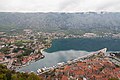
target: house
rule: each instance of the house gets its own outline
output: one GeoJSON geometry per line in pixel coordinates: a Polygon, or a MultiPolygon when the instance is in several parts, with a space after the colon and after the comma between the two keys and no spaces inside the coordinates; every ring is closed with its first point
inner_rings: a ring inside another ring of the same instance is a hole
{"type": "Polygon", "coordinates": [[[1,62],[5,60],[5,55],[2,53],[0,53],[0,62],[1,62]]]}

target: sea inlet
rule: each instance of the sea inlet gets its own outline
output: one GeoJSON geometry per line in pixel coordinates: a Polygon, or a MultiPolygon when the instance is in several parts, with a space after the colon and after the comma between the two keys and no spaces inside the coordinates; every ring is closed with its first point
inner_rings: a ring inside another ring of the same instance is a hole
{"type": "Polygon", "coordinates": [[[43,53],[45,56],[45,58],[33,63],[31,63],[31,64],[20,69],[20,71],[23,71],[28,72],[32,71],[36,72],[37,70],[37,69],[45,67],[50,67],[55,65],[60,62],[65,62],[69,60],[76,59],[74,58],[80,57],[95,51],[99,50],[103,48],[108,48],[108,51],[120,51],[120,39],[106,38],[71,38],[69,39],[56,39],[52,41],[52,46],[49,48],[44,50],[43,53]]]}

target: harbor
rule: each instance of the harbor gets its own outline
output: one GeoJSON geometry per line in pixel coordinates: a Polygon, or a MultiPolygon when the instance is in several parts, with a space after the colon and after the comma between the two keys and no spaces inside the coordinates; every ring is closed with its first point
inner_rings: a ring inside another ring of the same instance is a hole
{"type": "Polygon", "coordinates": [[[98,53],[102,53],[106,54],[107,50],[107,48],[103,48],[105,49],[102,49],[98,51],[89,53],[89,54],[82,56],[72,60],[67,61],[66,63],[64,62],[57,63],[57,64],[51,67],[46,67],[38,69],[37,72],[39,74],[43,74],[51,71],[52,70],[59,68],[60,68],[66,65],[73,64],[79,61],[83,61],[90,58],[90,57],[94,55],[98,55],[98,53]]]}
{"type": "Polygon", "coordinates": [[[119,39],[112,39],[106,38],[102,39],[98,38],[90,39],[84,39],[86,38],[82,39],[81,38],[77,39],[57,39],[53,40],[51,44],[52,46],[49,48],[42,50],[44,49],[41,49],[42,53],[42,54],[46,57],[42,59],[32,63],[19,69],[19,71],[26,72],[32,72],[30,71],[37,73],[37,71],[38,69],[47,68],[46,71],[50,66],[50,68],[53,67],[57,67],[53,65],[57,65],[57,63],[65,62],[63,63],[65,64],[68,62],[66,61],[71,62],[71,60],[77,59],[78,57],[82,57],[90,54],[91,53],[92,53],[103,48],[103,46],[107,47],[108,48],[107,53],[113,52],[117,52],[118,51],[119,53],[119,47],[117,47],[120,42],[119,43],[119,39]],[[92,44],[92,48],[91,46],[92,44]],[[107,44],[104,44],[105,43],[107,44]],[[109,44],[110,43],[112,44],[109,44]],[[97,44],[99,45],[96,45],[97,44]],[[37,66],[34,66],[35,65],[37,66]]]}

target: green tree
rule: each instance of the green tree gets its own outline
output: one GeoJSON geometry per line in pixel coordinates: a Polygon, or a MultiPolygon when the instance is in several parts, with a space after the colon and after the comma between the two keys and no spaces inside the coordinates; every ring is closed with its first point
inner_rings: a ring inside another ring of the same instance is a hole
{"type": "Polygon", "coordinates": [[[109,78],[111,79],[107,79],[110,80],[120,80],[117,78],[109,78]]]}
{"type": "Polygon", "coordinates": [[[28,79],[26,80],[41,80],[39,76],[35,75],[34,73],[30,73],[28,79]]]}
{"type": "Polygon", "coordinates": [[[22,46],[23,46],[23,42],[21,41],[19,41],[14,44],[19,47],[22,46]]]}
{"type": "Polygon", "coordinates": [[[11,78],[13,80],[18,80],[17,75],[18,74],[13,74],[11,78]]]}
{"type": "Polygon", "coordinates": [[[5,74],[0,74],[0,80],[7,80],[7,76],[6,78],[5,74]]]}
{"type": "Polygon", "coordinates": [[[0,80],[41,80],[43,79],[39,79],[41,78],[37,75],[33,73],[27,74],[29,73],[23,73],[17,72],[7,69],[8,68],[4,65],[1,65],[0,63],[0,80]]]}
{"type": "Polygon", "coordinates": [[[0,53],[1,52],[5,54],[8,54],[10,50],[8,47],[4,47],[0,49],[0,53]]]}
{"type": "Polygon", "coordinates": [[[6,73],[6,76],[7,80],[11,80],[11,75],[12,77],[11,72],[7,72],[9,73],[6,73]]]}

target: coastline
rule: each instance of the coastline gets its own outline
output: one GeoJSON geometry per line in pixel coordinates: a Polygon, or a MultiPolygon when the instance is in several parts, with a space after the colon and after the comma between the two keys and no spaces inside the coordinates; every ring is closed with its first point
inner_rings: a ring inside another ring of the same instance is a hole
{"type": "Polygon", "coordinates": [[[90,57],[94,55],[98,55],[98,53],[102,52],[103,53],[105,54],[107,53],[107,48],[101,49],[97,51],[91,52],[89,54],[80,57],[79,56],[76,58],[75,59],[69,60],[65,62],[59,62],[59,63],[57,63],[57,64],[50,67],[38,68],[37,73],[38,75],[46,73],[54,69],[60,68],[66,65],[73,64],[79,61],[83,61],[83,60],[89,59],[90,57]],[[43,70],[43,71],[42,71],[43,70]],[[41,71],[42,71],[42,72],[41,71]]]}
{"type": "MultiPolygon", "coordinates": [[[[47,46],[41,49],[40,51],[42,54],[43,56],[44,54],[44,52],[42,52],[46,49],[50,48],[52,46],[52,42],[51,44],[50,42],[50,46],[47,46]]],[[[30,63],[25,66],[27,66],[32,63],[30,62],[30,63]]],[[[51,38],[51,42],[54,40],[53,38],[52,40],[51,38]]],[[[64,39],[65,38],[61,38],[59,39],[64,39]]],[[[55,40],[59,40],[57,39],[55,39],[55,40]]],[[[97,50],[99,50],[98,48],[97,50]]],[[[35,62],[31,62],[33,63],[35,62]]],[[[23,67],[25,67],[24,65],[23,67]]],[[[89,51],[88,50],[88,52],[89,52],[89,51]]]]}
{"type": "Polygon", "coordinates": [[[45,49],[41,49],[40,52],[41,53],[43,57],[39,58],[41,59],[35,60],[29,61],[29,62],[21,66],[17,66],[15,70],[18,71],[22,68],[28,66],[33,63],[39,60],[44,58],[45,56],[43,54],[43,50],[45,49]]]}

